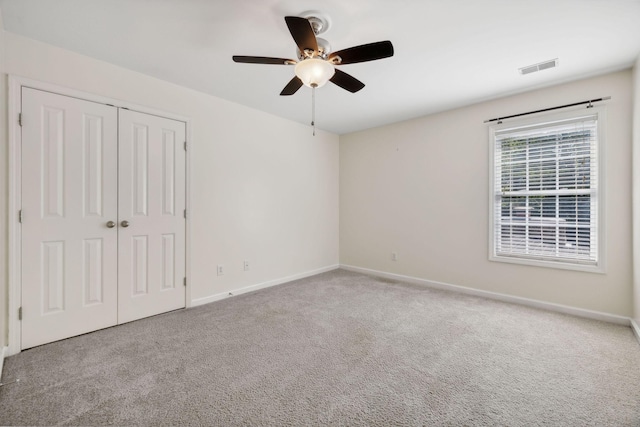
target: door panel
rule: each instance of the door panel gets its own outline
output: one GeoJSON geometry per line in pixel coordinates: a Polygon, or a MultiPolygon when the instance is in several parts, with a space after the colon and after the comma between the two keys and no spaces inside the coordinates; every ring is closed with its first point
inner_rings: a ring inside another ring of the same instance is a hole
{"type": "Polygon", "coordinates": [[[117,324],[117,228],[107,228],[106,223],[117,219],[117,109],[108,106],[28,88],[22,88],[22,112],[23,116],[22,139],[22,345],[23,349],[117,324]]]}
{"type": "Polygon", "coordinates": [[[185,274],[185,153],[183,147],[186,134],[185,123],[82,100],[28,88],[22,88],[22,218],[22,349],[73,336],[183,307],[186,303],[183,281],[185,274]],[[106,226],[109,221],[115,222],[113,227],[106,226]]]}
{"type": "Polygon", "coordinates": [[[127,110],[120,110],[119,144],[119,221],[118,322],[122,323],[180,308],[185,307],[185,289],[183,285],[185,274],[185,219],[183,214],[185,207],[185,153],[183,146],[186,134],[186,123],[127,110]]]}

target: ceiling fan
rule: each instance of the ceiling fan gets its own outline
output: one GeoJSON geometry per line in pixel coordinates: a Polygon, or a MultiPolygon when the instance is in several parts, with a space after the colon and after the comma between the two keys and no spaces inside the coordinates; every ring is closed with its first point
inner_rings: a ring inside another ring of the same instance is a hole
{"type": "Polygon", "coordinates": [[[306,17],[286,16],[285,21],[298,49],[298,60],[268,57],[248,56],[233,56],[233,61],[239,63],[287,65],[295,65],[295,75],[279,94],[283,96],[294,95],[303,84],[314,89],[322,86],[329,81],[350,92],[354,93],[362,89],[366,85],[352,76],[336,68],[336,66],[377,60],[393,56],[394,50],[391,41],[384,41],[361,45],[337,51],[332,53],[328,41],[315,37],[328,29],[328,19],[317,13],[308,12],[306,17]]]}

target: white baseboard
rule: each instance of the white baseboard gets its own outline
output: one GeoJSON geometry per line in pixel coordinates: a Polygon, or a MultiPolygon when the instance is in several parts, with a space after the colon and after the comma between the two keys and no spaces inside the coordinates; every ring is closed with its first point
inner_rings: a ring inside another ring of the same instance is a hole
{"type": "Polygon", "coordinates": [[[631,327],[639,343],[640,343],[640,326],[636,320],[632,318],[631,320],[630,318],[631,327]]]}
{"type": "Polygon", "coordinates": [[[568,314],[580,317],[598,320],[628,326],[630,325],[630,318],[612,314],[573,307],[505,294],[471,288],[418,278],[379,271],[348,265],[340,265],[340,268],[351,271],[374,276],[416,284],[432,288],[451,291],[512,303],[568,314]]]}
{"type": "Polygon", "coordinates": [[[297,274],[252,285],[237,289],[230,290],[223,293],[216,294],[202,298],[192,300],[190,307],[195,307],[217,301],[234,296],[286,283],[292,281],[308,277],[340,268],[340,266],[336,264],[318,269],[297,274]]]}
{"type": "Polygon", "coordinates": [[[0,384],[2,381],[3,365],[5,357],[7,356],[8,352],[8,347],[6,346],[1,348],[0,349],[0,384]]]}

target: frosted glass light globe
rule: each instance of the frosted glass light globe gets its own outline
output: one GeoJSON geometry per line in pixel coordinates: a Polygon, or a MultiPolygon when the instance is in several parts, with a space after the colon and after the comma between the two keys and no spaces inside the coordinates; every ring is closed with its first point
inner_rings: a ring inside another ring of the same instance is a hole
{"type": "Polygon", "coordinates": [[[321,87],[325,85],[329,79],[333,77],[335,70],[334,65],[322,59],[314,58],[310,58],[298,62],[295,67],[295,73],[298,78],[300,78],[304,85],[311,87],[321,87]]]}

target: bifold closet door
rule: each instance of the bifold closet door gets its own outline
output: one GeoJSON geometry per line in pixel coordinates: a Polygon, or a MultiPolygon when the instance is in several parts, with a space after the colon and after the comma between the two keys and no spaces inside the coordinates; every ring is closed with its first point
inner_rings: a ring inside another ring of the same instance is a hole
{"type": "Polygon", "coordinates": [[[28,88],[22,88],[22,162],[21,166],[22,200],[22,349],[111,326],[117,323],[117,198],[117,108],[28,88]]]}
{"type": "Polygon", "coordinates": [[[185,307],[185,194],[185,157],[184,145],[186,130],[186,123],[127,110],[119,109],[119,221],[118,266],[118,322],[122,323],[185,307]]]}

